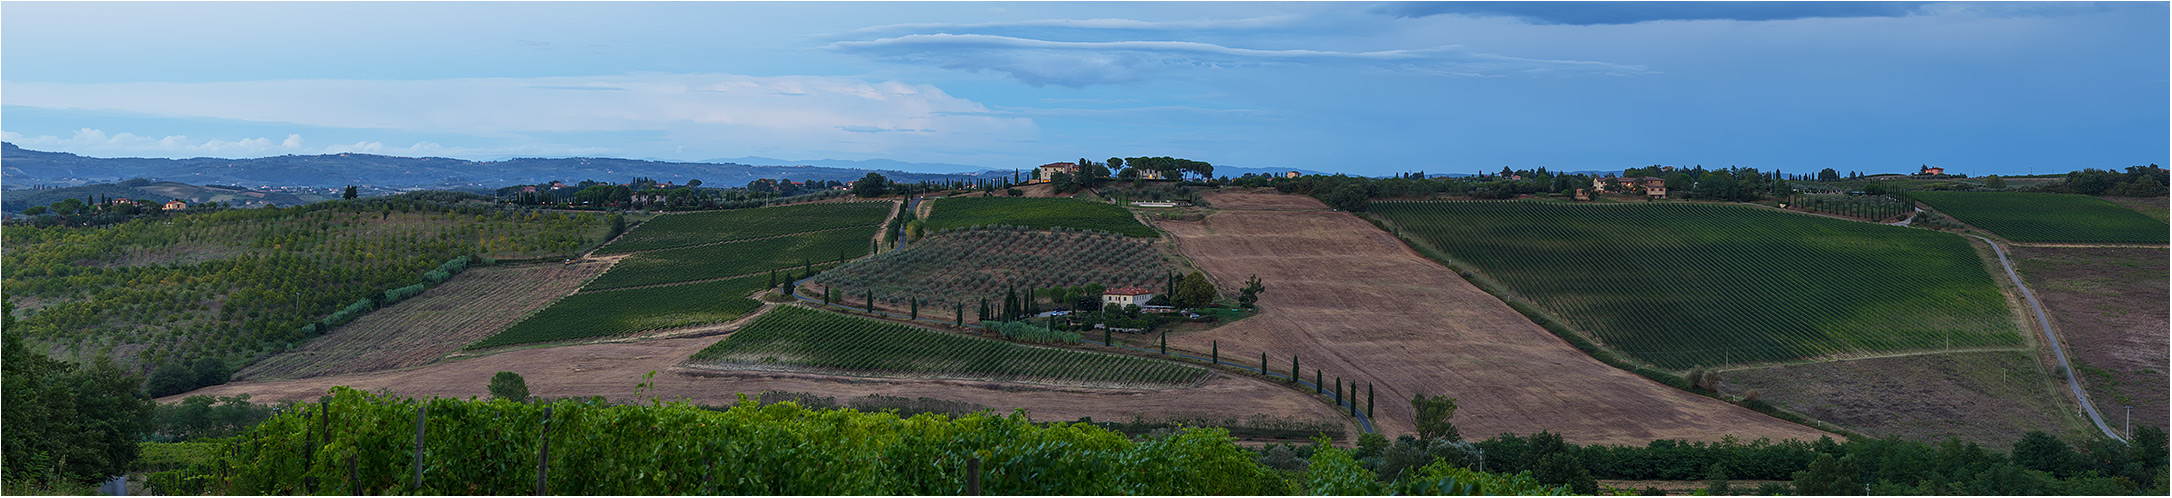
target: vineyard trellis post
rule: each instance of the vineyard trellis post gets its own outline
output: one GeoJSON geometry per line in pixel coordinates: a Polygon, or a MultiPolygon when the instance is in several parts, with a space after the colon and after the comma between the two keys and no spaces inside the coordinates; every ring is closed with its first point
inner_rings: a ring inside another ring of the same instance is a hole
{"type": "Polygon", "coordinates": [[[536,496],[547,496],[547,478],[549,467],[549,433],[553,407],[546,406],[543,415],[543,420],[539,438],[539,447],[538,472],[536,486],[536,496]]]}
{"type": "Polygon", "coordinates": [[[422,479],[422,465],[424,446],[424,440],[426,428],[426,418],[427,404],[418,404],[417,416],[415,425],[416,429],[412,463],[413,475],[413,493],[420,494],[422,479]]]}
{"type": "Polygon", "coordinates": [[[981,462],[978,457],[969,457],[967,461],[967,485],[966,496],[980,496],[980,466],[981,462]]]}

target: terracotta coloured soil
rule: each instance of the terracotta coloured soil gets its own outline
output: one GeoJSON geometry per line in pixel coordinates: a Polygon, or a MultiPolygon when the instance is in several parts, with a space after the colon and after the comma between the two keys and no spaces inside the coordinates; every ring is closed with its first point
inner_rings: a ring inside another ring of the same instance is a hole
{"type": "Polygon", "coordinates": [[[606,270],[616,258],[586,260],[572,265],[546,264],[473,269],[411,299],[365,315],[291,351],[267,358],[237,372],[235,380],[300,378],[411,367],[430,363],[500,330],[572,292],[576,287],[606,270]]]}
{"type": "Polygon", "coordinates": [[[1337,376],[1373,384],[1378,389],[1375,422],[1389,436],[1414,433],[1409,401],[1414,394],[1445,395],[1459,399],[1453,422],[1467,438],[1550,430],[1574,442],[1642,445],[1654,439],[1716,440],[1724,436],[1814,439],[1826,433],[1668,387],[1593,360],[1439,264],[1425,258],[1367,222],[1349,214],[1330,211],[1310,198],[1258,190],[1207,193],[1211,206],[1220,210],[1197,222],[1156,222],[1176,237],[1179,250],[1226,287],[1257,273],[1268,290],[1260,296],[1263,314],[1208,331],[1171,336],[1170,346],[1204,353],[1218,340],[1222,357],[1256,360],[1264,350],[1271,369],[1287,373],[1292,354],[1300,356],[1305,379],[1324,368],[1330,387],[1337,376]]]}
{"type": "Polygon", "coordinates": [[[1127,420],[1137,415],[1152,420],[1178,417],[1245,418],[1258,414],[1305,420],[1344,422],[1348,433],[1357,434],[1356,424],[1323,402],[1264,380],[1220,373],[1199,387],[1167,390],[1059,388],[987,382],[889,379],[747,372],[725,372],[682,368],[677,365],[724,335],[633,340],[512,351],[400,370],[287,380],[231,383],[159,399],[168,404],[193,395],[229,396],[248,392],[257,403],[315,399],[337,384],[373,392],[383,388],[401,396],[488,397],[487,384],[496,371],[521,373],[533,395],[545,397],[603,396],[616,403],[635,400],[635,387],[649,371],[657,372],[654,394],[668,400],[684,398],[699,404],[736,403],[738,393],[756,394],[769,390],[805,392],[842,399],[870,394],[941,399],[979,404],[1003,412],[1022,407],[1038,421],[1072,421],[1084,416],[1102,420],[1127,420]]]}

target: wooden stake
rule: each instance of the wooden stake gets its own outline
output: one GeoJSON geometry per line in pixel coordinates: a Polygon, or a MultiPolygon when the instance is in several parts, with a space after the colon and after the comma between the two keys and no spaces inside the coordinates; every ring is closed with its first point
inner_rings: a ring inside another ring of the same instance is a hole
{"type": "Polygon", "coordinates": [[[426,429],[426,405],[419,405],[417,414],[415,440],[412,465],[413,473],[413,489],[409,491],[413,494],[421,494],[423,464],[424,438],[426,429]]]}

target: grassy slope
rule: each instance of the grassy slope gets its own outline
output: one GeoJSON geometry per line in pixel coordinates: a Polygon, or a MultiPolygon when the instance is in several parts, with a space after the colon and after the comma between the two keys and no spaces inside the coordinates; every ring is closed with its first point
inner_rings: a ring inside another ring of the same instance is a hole
{"type": "Polygon", "coordinates": [[[2002,192],[1914,192],[1910,195],[1961,221],[2018,242],[2082,242],[2163,244],[2168,242],[2168,227],[2165,222],[2099,198],[2073,194],[2002,192]]]}
{"type": "Polygon", "coordinates": [[[1065,228],[1103,231],[1138,237],[1156,237],[1158,232],[1138,222],[1125,207],[1077,199],[1054,198],[960,197],[937,200],[926,223],[931,232],[985,225],[1010,225],[1041,229],[1065,228]]]}
{"type": "Polygon", "coordinates": [[[1740,395],[1754,389],[1768,402],[1877,437],[1895,436],[1934,443],[1951,436],[1999,447],[2009,445],[2027,431],[2040,430],[2059,435],[2079,434],[2084,428],[2061,400],[2065,390],[2031,353],[2024,351],[1990,351],[1902,356],[1776,366],[1723,372],[1723,389],[1740,395]]]}
{"type": "Polygon", "coordinates": [[[466,349],[479,349],[508,345],[613,336],[645,331],[728,321],[739,318],[760,307],[761,303],[747,296],[767,286],[767,275],[760,275],[736,279],[637,289],[579,293],[567,297],[496,334],[470,345],[466,349]]]}
{"type": "Polygon", "coordinates": [[[767,237],[809,231],[880,223],[893,207],[890,202],[846,202],[807,204],[776,207],[661,215],[647,221],[605,246],[597,250],[597,254],[613,254],[664,249],[725,241],[767,237]]]}
{"type": "Polygon", "coordinates": [[[866,375],[1017,381],[1085,385],[1165,385],[1190,383],[1204,378],[1207,372],[1199,368],[1131,357],[1024,345],[991,339],[953,334],[893,323],[787,306],[763,315],[723,340],[692,356],[697,364],[727,368],[774,369],[866,375]]]}
{"type": "Polygon", "coordinates": [[[1408,233],[1479,269],[1519,294],[1624,353],[1672,369],[1891,351],[1953,347],[2010,346],[2021,343],[2005,301],[1965,240],[1949,234],[1837,220],[1741,206],[1679,203],[1598,205],[1514,202],[1450,202],[1442,203],[1378,203],[1374,209],[1408,233]]]}

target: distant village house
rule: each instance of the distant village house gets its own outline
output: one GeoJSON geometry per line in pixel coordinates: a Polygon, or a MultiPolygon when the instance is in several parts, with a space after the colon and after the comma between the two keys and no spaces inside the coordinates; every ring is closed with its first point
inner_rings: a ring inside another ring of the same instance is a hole
{"type": "Polygon", "coordinates": [[[1108,290],[1103,293],[1103,301],[1104,307],[1118,307],[1128,305],[1145,307],[1147,302],[1153,298],[1154,294],[1150,291],[1134,287],[1125,287],[1117,289],[1108,290]]]}
{"type": "Polygon", "coordinates": [[[164,204],[162,209],[166,211],[175,211],[187,209],[187,204],[177,199],[174,199],[164,204]]]}
{"type": "Polygon", "coordinates": [[[1042,181],[1051,181],[1056,173],[1066,173],[1074,175],[1078,174],[1079,166],[1071,162],[1058,162],[1039,166],[1039,174],[1038,178],[1042,181]]]}

